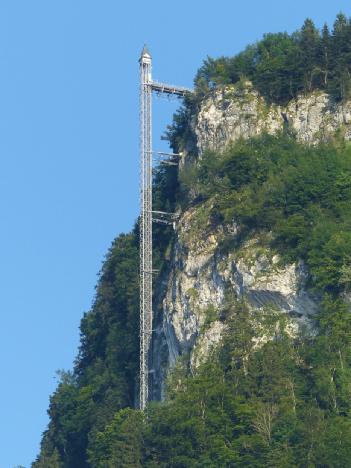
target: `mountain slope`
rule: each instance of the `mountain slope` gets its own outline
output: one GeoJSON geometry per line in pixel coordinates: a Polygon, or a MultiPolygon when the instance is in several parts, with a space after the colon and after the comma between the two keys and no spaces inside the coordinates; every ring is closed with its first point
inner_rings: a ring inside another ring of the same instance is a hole
{"type": "Polygon", "coordinates": [[[136,409],[138,362],[138,230],[118,237],[113,243],[102,269],[92,310],[82,319],[80,349],[73,373],[62,373],[58,388],[50,400],[50,420],[35,467],[120,467],[314,466],[347,467],[351,454],[351,332],[350,309],[351,263],[351,152],[349,144],[348,56],[351,39],[351,23],[339,15],[332,34],[324,29],[321,35],[308,20],[296,35],[270,35],[234,59],[207,60],[196,79],[196,93],[187,99],[167,132],[173,148],[184,153],[180,168],[159,168],[155,175],[154,208],[180,214],[175,230],[155,225],[155,267],[161,271],[155,280],[152,390],[154,398],[163,402],[150,404],[147,420],[136,409]],[[299,57],[295,70],[285,69],[282,59],[293,52],[299,57]],[[302,68],[308,52],[314,67],[302,68]],[[327,46],[328,61],[322,66],[319,61],[327,46]]]}

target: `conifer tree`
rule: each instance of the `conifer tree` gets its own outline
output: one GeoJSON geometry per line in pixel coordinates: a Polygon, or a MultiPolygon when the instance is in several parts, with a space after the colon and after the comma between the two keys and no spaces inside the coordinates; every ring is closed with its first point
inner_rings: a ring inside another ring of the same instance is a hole
{"type": "Polygon", "coordinates": [[[322,83],[324,88],[327,88],[330,70],[331,60],[331,39],[329,29],[327,24],[324,24],[322,31],[321,42],[320,40],[319,58],[319,62],[321,69],[323,77],[322,83]]]}
{"type": "Polygon", "coordinates": [[[318,83],[318,79],[321,74],[321,71],[317,63],[318,52],[320,41],[319,32],[311,19],[306,19],[301,29],[299,41],[300,57],[300,65],[303,77],[303,84],[305,92],[310,92],[313,88],[314,83],[318,83]]]}

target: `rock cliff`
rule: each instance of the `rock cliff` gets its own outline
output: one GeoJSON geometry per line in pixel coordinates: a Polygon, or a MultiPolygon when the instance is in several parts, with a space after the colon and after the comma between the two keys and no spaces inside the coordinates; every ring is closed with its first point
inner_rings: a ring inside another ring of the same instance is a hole
{"type": "Polygon", "coordinates": [[[308,95],[301,95],[291,101],[284,107],[273,104],[268,105],[265,100],[252,86],[248,81],[241,84],[213,91],[203,102],[193,125],[198,144],[198,150],[200,154],[207,149],[222,150],[230,141],[234,141],[241,137],[248,138],[259,134],[264,131],[273,134],[287,126],[296,134],[296,138],[300,141],[314,144],[320,141],[328,140],[337,131],[341,132],[343,137],[347,140],[351,140],[351,102],[341,103],[335,103],[328,94],[318,91],[312,93],[308,95]]]}
{"type": "MultiPolygon", "coordinates": [[[[163,398],[165,377],[180,355],[185,356],[192,372],[208,356],[211,349],[220,339],[226,324],[225,315],[226,299],[229,294],[238,301],[243,299],[247,302],[257,329],[256,345],[273,337],[275,330],[263,326],[264,317],[277,315],[284,319],[285,330],[292,336],[302,333],[314,333],[314,318],[320,298],[307,289],[308,272],[303,262],[282,265],[278,256],[271,251],[266,234],[259,234],[242,244],[236,242],[241,228],[234,222],[228,226],[212,226],[207,215],[209,208],[205,203],[190,208],[182,213],[176,227],[174,244],[169,270],[163,278],[158,297],[158,307],[153,354],[154,370],[154,397],[163,398]]],[[[193,130],[196,135],[199,156],[207,149],[222,150],[232,141],[253,136],[263,132],[274,133],[286,126],[295,133],[298,140],[312,144],[331,138],[337,131],[347,140],[351,140],[351,103],[337,104],[332,102],[328,95],[318,92],[305,96],[301,96],[284,107],[268,104],[249,83],[212,92],[203,102],[197,116],[193,122],[193,130]]],[[[187,170],[186,163],[181,170],[187,170]]]]}

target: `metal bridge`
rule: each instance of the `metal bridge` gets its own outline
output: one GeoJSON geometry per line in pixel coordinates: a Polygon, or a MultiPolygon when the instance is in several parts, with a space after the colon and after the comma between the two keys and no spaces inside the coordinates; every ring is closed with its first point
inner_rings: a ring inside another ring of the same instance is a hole
{"type": "Polygon", "coordinates": [[[183,87],[173,86],[175,85],[170,85],[153,81],[151,85],[152,90],[161,93],[183,97],[185,94],[191,92],[191,90],[183,87]]]}
{"type": "MultiPolygon", "coordinates": [[[[139,406],[141,410],[145,410],[149,397],[149,379],[150,359],[149,352],[151,347],[153,315],[152,306],[152,288],[154,271],[152,267],[152,221],[169,224],[165,213],[152,211],[152,169],[153,165],[152,136],[152,92],[183,97],[192,90],[185,88],[152,81],[152,58],[146,46],[144,46],[139,60],[140,68],[140,212],[140,313],[140,385],[139,406]],[[157,216],[153,220],[153,213],[157,216]]],[[[159,152],[155,154],[163,156],[162,163],[176,164],[180,155],[159,152]]]]}

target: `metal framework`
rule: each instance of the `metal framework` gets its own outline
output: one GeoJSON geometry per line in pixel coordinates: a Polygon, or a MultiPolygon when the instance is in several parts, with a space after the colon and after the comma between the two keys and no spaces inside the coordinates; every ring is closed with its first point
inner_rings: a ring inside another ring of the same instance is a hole
{"type": "MultiPolygon", "coordinates": [[[[145,410],[149,397],[149,380],[150,358],[149,351],[151,346],[153,314],[152,309],[152,276],[154,272],[152,265],[152,225],[153,219],[152,202],[152,168],[153,164],[152,137],[152,91],[169,95],[182,96],[191,91],[185,88],[152,81],[152,61],[151,56],[146,46],[144,46],[139,60],[140,68],[140,212],[140,329],[140,385],[139,406],[141,410],[145,410]]],[[[164,218],[165,213],[156,212],[157,217],[154,221],[167,224],[164,218]]],[[[156,154],[169,156],[169,163],[174,164],[178,155],[163,153],[156,154]]]]}

